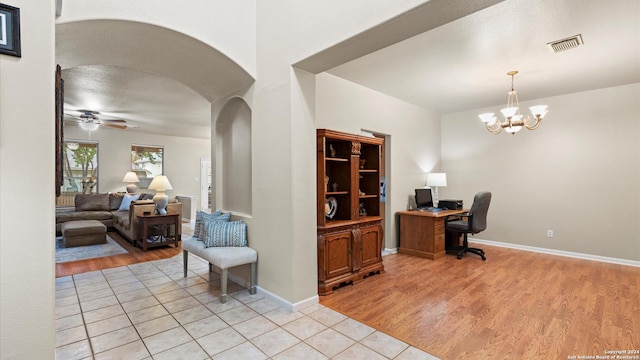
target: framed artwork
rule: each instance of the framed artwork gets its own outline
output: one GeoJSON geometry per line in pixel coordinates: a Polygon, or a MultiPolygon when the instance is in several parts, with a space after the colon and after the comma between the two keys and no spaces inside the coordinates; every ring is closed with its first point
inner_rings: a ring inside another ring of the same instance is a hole
{"type": "Polygon", "coordinates": [[[21,57],[20,38],[20,27],[19,8],[14,7],[0,3],[0,54],[4,54],[19,57],[21,57]]]}

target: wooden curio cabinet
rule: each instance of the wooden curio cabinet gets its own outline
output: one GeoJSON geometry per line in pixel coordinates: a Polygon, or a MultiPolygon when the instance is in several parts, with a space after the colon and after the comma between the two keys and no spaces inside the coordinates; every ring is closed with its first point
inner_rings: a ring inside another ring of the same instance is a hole
{"type": "Polygon", "coordinates": [[[334,288],[344,283],[361,281],[368,275],[385,272],[382,262],[383,229],[381,225],[380,206],[380,177],[381,147],[384,139],[349,134],[325,129],[317,129],[317,220],[318,242],[318,291],[321,296],[332,293],[334,288]]]}

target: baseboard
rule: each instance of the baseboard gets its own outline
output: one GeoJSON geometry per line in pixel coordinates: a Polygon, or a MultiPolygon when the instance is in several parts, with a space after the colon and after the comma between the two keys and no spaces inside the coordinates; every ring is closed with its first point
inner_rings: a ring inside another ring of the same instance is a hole
{"type": "Polygon", "coordinates": [[[278,303],[281,307],[286,309],[291,312],[295,312],[312,305],[319,304],[319,296],[317,295],[311,297],[301,301],[294,303],[292,303],[269,291],[258,286],[257,289],[258,294],[262,295],[266,298],[274,302],[278,303]]]}
{"type": "Polygon", "coordinates": [[[517,244],[500,242],[473,238],[468,238],[469,243],[483,244],[500,247],[515,249],[547,254],[568,257],[589,260],[610,263],[629,266],[640,267],[640,261],[608,257],[567,251],[544,248],[517,244]]]}
{"type": "Polygon", "coordinates": [[[398,253],[398,249],[396,248],[384,248],[382,252],[382,256],[384,256],[398,253]]]}

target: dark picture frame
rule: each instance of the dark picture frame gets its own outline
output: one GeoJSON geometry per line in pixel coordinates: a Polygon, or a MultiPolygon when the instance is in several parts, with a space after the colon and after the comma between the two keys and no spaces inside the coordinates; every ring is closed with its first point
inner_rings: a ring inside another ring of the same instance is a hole
{"type": "Polygon", "coordinates": [[[19,8],[3,4],[0,4],[0,53],[17,57],[21,57],[20,36],[20,12],[19,8]]]}

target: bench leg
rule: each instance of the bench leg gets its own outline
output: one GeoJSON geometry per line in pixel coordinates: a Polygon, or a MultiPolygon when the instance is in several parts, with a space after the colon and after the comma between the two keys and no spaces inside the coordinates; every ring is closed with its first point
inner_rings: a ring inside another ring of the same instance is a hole
{"type": "Polygon", "coordinates": [[[184,273],[184,277],[187,277],[188,258],[188,251],[184,250],[183,251],[183,263],[184,273]]]}
{"type": "Polygon", "coordinates": [[[250,286],[249,291],[252,295],[256,294],[256,282],[257,268],[257,264],[258,263],[254,262],[250,264],[250,286]]]}
{"type": "Polygon", "coordinates": [[[221,275],[220,273],[221,283],[221,303],[226,303],[227,297],[227,281],[228,269],[221,269],[221,275]]]}

